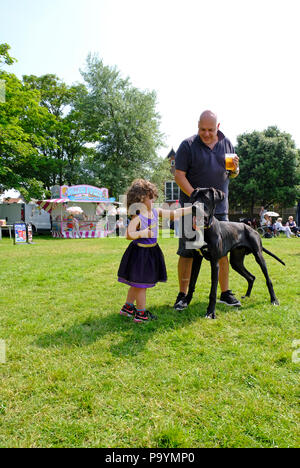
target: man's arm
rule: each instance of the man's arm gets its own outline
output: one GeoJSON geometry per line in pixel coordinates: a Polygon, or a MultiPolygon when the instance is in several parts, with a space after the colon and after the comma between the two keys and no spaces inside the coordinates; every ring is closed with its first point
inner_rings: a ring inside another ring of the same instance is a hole
{"type": "Polygon", "coordinates": [[[186,177],[186,172],[175,169],[175,181],[180,188],[186,195],[190,196],[194,189],[189,182],[186,177]]]}

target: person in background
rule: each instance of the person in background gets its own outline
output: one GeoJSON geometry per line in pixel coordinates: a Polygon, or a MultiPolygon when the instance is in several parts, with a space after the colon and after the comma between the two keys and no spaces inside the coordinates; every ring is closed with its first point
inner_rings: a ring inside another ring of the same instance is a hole
{"type": "Polygon", "coordinates": [[[261,206],[261,209],[259,214],[260,218],[260,225],[262,226],[264,222],[264,216],[267,211],[264,206],[261,206]]]}
{"type": "Polygon", "coordinates": [[[274,225],[275,232],[281,232],[281,231],[285,232],[286,236],[289,238],[291,238],[291,233],[292,235],[290,228],[287,226],[283,226],[282,223],[282,219],[283,218],[279,217],[274,225]]]}
{"type": "Polygon", "coordinates": [[[296,223],[293,218],[293,216],[289,216],[288,220],[286,224],[294,234],[298,237],[300,237],[300,229],[296,224],[296,223]]]}
{"type": "Polygon", "coordinates": [[[270,237],[274,235],[274,230],[272,218],[269,216],[270,215],[264,214],[263,219],[261,222],[261,226],[264,227],[265,227],[265,232],[269,234],[271,235],[266,236],[266,237],[270,237]]]}

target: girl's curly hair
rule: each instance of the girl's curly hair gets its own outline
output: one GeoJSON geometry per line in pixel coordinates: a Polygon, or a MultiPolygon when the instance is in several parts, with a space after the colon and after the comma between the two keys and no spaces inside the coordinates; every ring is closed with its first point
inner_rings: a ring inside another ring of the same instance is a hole
{"type": "Polygon", "coordinates": [[[157,198],[158,192],[156,186],[150,182],[143,179],[135,179],[132,183],[130,187],[127,192],[127,209],[129,213],[130,206],[136,203],[143,203],[147,195],[151,199],[157,198]]]}

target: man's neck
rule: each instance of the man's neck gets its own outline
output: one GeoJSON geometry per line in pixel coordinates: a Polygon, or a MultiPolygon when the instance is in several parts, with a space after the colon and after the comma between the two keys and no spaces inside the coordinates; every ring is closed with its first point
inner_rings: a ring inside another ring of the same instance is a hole
{"type": "Polygon", "coordinates": [[[216,138],[212,143],[208,144],[202,141],[202,140],[199,134],[198,135],[201,141],[208,147],[209,147],[212,151],[217,143],[218,143],[219,139],[219,134],[220,134],[218,130],[218,134],[217,132],[216,138]]]}
{"type": "Polygon", "coordinates": [[[207,145],[212,151],[213,149],[218,142],[218,137],[215,141],[208,145],[207,145]]]}

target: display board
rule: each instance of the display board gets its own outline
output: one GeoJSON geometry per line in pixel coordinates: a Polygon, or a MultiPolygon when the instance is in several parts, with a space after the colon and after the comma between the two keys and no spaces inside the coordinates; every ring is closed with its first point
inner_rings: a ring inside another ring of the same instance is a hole
{"type": "Polygon", "coordinates": [[[21,222],[19,223],[14,223],[14,244],[26,244],[27,242],[27,234],[26,223],[21,222]]]}

